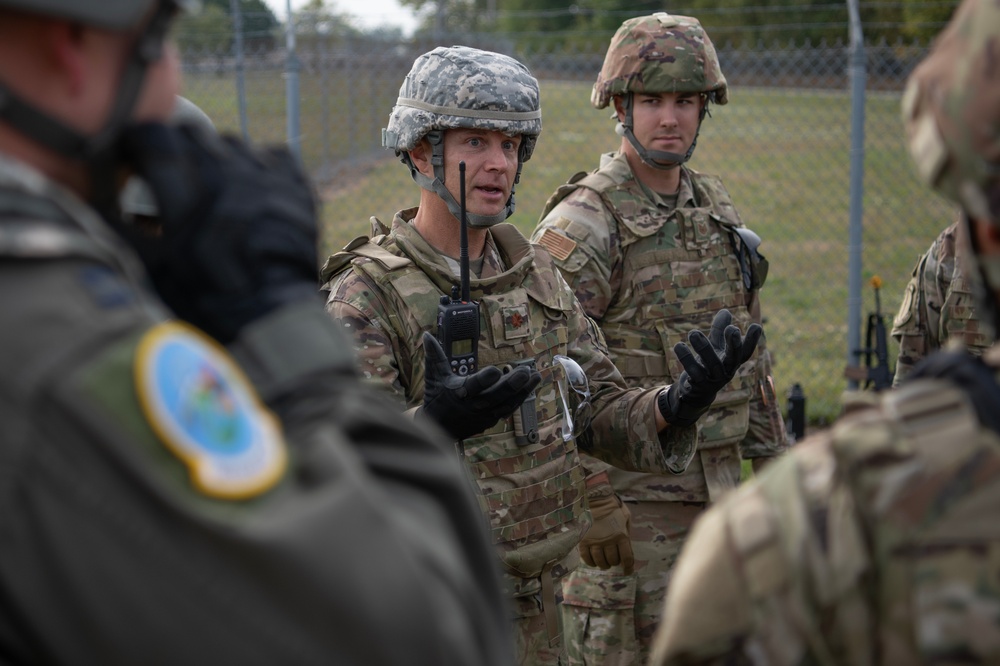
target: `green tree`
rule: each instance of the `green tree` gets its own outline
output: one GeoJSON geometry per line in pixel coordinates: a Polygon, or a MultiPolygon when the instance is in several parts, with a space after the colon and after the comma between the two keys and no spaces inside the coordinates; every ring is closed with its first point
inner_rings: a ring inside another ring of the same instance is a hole
{"type": "MultiPolygon", "coordinates": [[[[429,33],[438,28],[443,16],[446,33],[498,32],[523,49],[574,47],[592,49],[608,41],[621,22],[630,17],[665,10],[662,0],[400,0],[401,4],[417,11],[423,16],[420,33],[429,33]]],[[[683,4],[669,7],[669,11],[698,17],[717,45],[789,44],[848,42],[849,37],[847,1],[843,0],[731,0],[721,3],[717,0],[683,0],[683,4]]],[[[882,39],[894,41],[902,37],[926,40],[937,34],[950,17],[959,0],[903,0],[896,2],[881,0],[858,0],[865,39],[870,42],[882,39]]]]}
{"type": "Polygon", "coordinates": [[[232,23],[228,14],[217,6],[205,5],[199,13],[182,15],[178,20],[176,32],[178,46],[185,54],[218,55],[229,54],[232,37],[232,23]]]}
{"type": "Polygon", "coordinates": [[[929,3],[918,0],[903,0],[903,6],[902,10],[904,25],[903,32],[906,37],[924,42],[928,42],[938,34],[951,17],[959,3],[957,0],[935,3],[929,3]]]}
{"type": "MultiPolygon", "coordinates": [[[[275,34],[280,24],[268,6],[261,0],[236,0],[240,9],[243,32],[244,47],[249,50],[272,48],[276,41],[275,34]]],[[[219,7],[231,20],[232,5],[231,0],[203,0],[203,12],[212,7],[219,7]]]]}
{"type": "Polygon", "coordinates": [[[325,0],[311,0],[295,14],[296,32],[305,39],[310,35],[317,35],[329,37],[348,36],[357,35],[359,31],[351,26],[347,15],[335,12],[325,4],[325,0]]]}

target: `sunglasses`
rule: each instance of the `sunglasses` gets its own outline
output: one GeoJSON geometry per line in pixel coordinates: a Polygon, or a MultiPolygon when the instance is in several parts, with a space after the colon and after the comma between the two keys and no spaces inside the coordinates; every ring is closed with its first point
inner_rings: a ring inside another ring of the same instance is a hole
{"type": "Polygon", "coordinates": [[[581,435],[590,425],[592,418],[591,394],[587,377],[580,365],[572,359],[564,355],[555,355],[552,359],[562,367],[566,380],[565,385],[577,394],[579,402],[575,410],[571,412],[569,404],[569,397],[562,381],[556,381],[559,392],[563,410],[565,427],[560,429],[564,442],[581,435]]]}

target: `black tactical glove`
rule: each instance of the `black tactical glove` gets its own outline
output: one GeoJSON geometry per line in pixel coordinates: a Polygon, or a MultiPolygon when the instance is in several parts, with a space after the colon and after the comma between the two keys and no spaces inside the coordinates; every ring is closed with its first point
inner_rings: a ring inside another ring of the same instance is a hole
{"type": "Polygon", "coordinates": [[[904,384],[920,378],[935,378],[947,380],[957,385],[970,399],[982,425],[1000,434],[1000,390],[994,370],[985,364],[981,359],[963,351],[939,351],[927,357],[918,363],[903,381],[904,384]]]}
{"type": "Polygon", "coordinates": [[[125,159],[148,184],[157,201],[162,234],[158,237],[130,235],[162,300],[178,315],[224,343],[230,342],[246,324],[292,301],[312,299],[321,302],[317,284],[316,210],[312,190],[294,157],[282,147],[255,151],[234,137],[217,137],[190,127],[170,127],[158,123],[131,126],[122,137],[125,159]]]}
{"type": "Polygon", "coordinates": [[[715,316],[708,337],[696,330],[689,332],[688,341],[697,354],[697,358],[685,343],[677,343],[674,347],[674,352],[685,369],[676,382],[659,395],[657,404],[664,418],[669,424],[680,427],[690,427],[709,409],[717,394],[735,375],[740,366],[751,357],[762,333],[762,328],[756,323],[751,324],[744,337],[737,326],[731,324],[732,316],[728,310],[722,308],[715,316]]]}
{"type": "Polygon", "coordinates": [[[424,402],[423,411],[457,440],[463,439],[480,433],[496,424],[498,420],[512,414],[535,388],[542,378],[537,371],[522,365],[505,374],[495,366],[489,366],[463,378],[453,373],[443,349],[437,339],[427,331],[423,335],[423,345],[426,357],[424,402]]]}

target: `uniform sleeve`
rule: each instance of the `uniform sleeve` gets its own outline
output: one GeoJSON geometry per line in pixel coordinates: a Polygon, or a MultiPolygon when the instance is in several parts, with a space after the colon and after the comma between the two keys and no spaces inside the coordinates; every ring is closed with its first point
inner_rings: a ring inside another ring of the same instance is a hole
{"type": "Polygon", "coordinates": [[[898,385],[923,358],[940,348],[942,342],[939,337],[941,309],[951,277],[942,275],[942,266],[954,264],[946,261],[942,263],[943,237],[946,232],[942,232],[916,264],[906,287],[900,309],[893,323],[892,336],[899,344],[895,373],[893,384],[898,385]]]}
{"type": "MultiPolygon", "coordinates": [[[[755,380],[748,406],[748,433],[740,443],[740,451],[742,459],[770,458],[780,455],[788,449],[787,435],[777,397],[773,374],[771,353],[767,347],[766,336],[762,334],[757,347],[755,380]]],[[[754,318],[759,321],[759,317],[754,318]]]]}
{"type": "MultiPolygon", "coordinates": [[[[36,270],[31,280],[4,280],[7,298],[34,281],[47,299],[17,298],[17,320],[34,332],[5,367],[10,376],[23,378],[23,395],[1,390],[4,520],[0,521],[0,576],[5,590],[0,616],[0,652],[29,663],[147,663],[152,659],[166,663],[510,664],[513,657],[504,599],[486,529],[464,473],[441,433],[417,426],[359,382],[348,347],[320,304],[277,310],[243,330],[232,351],[259,394],[259,402],[212,401],[213,364],[231,357],[222,349],[203,357],[203,372],[193,372],[203,390],[177,382],[189,400],[173,409],[175,424],[186,421],[203,442],[196,461],[183,438],[172,436],[138,388],[136,370],[151,335],[167,325],[151,320],[124,297],[107,299],[113,276],[102,283],[99,305],[88,305],[73,268],[50,280],[36,270]],[[223,463],[223,472],[245,477],[245,465],[227,465],[243,448],[207,447],[207,432],[220,444],[234,428],[272,418],[278,415],[286,462],[274,483],[244,496],[220,498],[193,483],[193,476],[212,472],[198,462],[223,463]]],[[[169,381],[177,363],[161,366],[169,381]]]]}
{"type": "Polygon", "coordinates": [[[569,346],[570,356],[579,363],[589,379],[594,414],[591,427],[581,438],[581,449],[598,459],[624,470],[660,473],[681,473],[686,469],[695,451],[698,433],[698,424],[684,429],[667,425],[662,433],[658,433],[655,419],[656,399],[661,389],[629,389],[607,352],[607,348],[596,322],[585,314],[577,302],[571,315],[570,330],[578,332],[576,339],[571,341],[569,346]]]}
{"type": "Polygon", "coordinates": [[[548,249],[564,278],[576,294],[586,314],[598,321],[602,320],[620,284],[621,272],[620,251],[615,220],[606,210],[599,196],[589,189],[581,188],[572,193],[555,207],[538,225],[532,237],[532,242],[541,244],[548,249]]]}
{"type": "Polygon", "coordinates": [[[872,648],[872,617],[865,601],[869,555],[850,492],[833,473],[834,458],[828,440],[814,437],[768,467],[758,478],[733,491],[699,518],[682,550],[668,590],[662,621],[655,636],[651,663],[659,666],[688,664],[752,664],[862,663],[872,648]]]}
{"type": "Polygon", "coordinates": [[[354,348],[362,378],[367,382],[406,407],[414,407],[422,402],[422,370],[419,384],[414,385],[414,378],[404,368],[413,367],[407,351],[390,325],[390,319],[383,305],[376,301],[376,290],[356,272],[350,270],[332,283],[325,307],[354,348]]]}

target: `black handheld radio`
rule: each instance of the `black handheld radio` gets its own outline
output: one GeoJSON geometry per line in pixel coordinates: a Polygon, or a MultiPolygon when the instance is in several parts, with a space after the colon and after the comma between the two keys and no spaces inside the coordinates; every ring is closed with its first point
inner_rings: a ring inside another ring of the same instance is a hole
{"type": "Polygon", "coordinates": [[[453,286],[451,296],[443,295],[438,306],[437,327],[437,336],[447,356],[453,373],[464,376],[474,373],[478,368],[478,342],[480,334],[479,305],[470,299],[470,287],[465,188],[465,161],[459,162],[460,185],[460,274],[461,292],[458,286],[453,286]]]}

